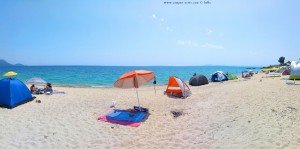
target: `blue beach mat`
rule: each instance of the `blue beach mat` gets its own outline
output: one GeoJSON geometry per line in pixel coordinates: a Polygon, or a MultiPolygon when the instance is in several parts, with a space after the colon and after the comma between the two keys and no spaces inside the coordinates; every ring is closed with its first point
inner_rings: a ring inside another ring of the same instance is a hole
{"type": "Polygon", "coordinates": [[[116,120],[122,121],[135,122],[141,122],[146,115],[148,113],[140,111],[136,111],[120,110],[116,109],[114,110],[110,113],[106,115],[106,118],[116,120]]]}
{"type": "Polygon", "coordinates": [[[112,110],[106,114],[99,117],[97,119],[104,122],[108,122],[122,125],[126,125],[134,127],[136,127],[140,126],[141,122],[145,120],[149,115],[148,109],[146,108],[138,107],[138,111],[135,106],[134,109],[123,110],[115,109],[112,110]]]}

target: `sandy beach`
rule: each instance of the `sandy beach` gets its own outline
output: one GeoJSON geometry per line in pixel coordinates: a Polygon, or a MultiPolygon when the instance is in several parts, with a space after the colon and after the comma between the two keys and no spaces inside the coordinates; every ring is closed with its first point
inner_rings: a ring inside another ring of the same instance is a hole
{"type": "Polygon", "coordinates": [[[150,116],[138,127],[131,127],[99,121],[96,119],[110,110],[111,101],[116,101],[116,108],[121,109],[132,108],[137,102],[135,89],[99,88],[53,87],[58,91],[63,91],[67,94],[35,95],[37,99],[12,109],[0,108],[0,148],[18,149],[22,148],[43,148],[47,149],[60,148],[106,148],[172,148],[209,149],[224,148],[228,149],[239,148],[259,149],[290,148],[300,148],[300,98],[299,93],[300,85],[286,85],[290,80],[283,80],[289,76],[266,78],[265,74],[255,74],[251,79],[240,78],[236,80],[219,83],[211,83],[207,85],[196,87],[190,87],[192,95],[186,99],[173,99],[162,94],[167,85],[156,86],[156,95],[153,86],[145,86],[138,88],[141,106],[149,108],[150,116]],[[183,112],[181,116],[174,118],[172,111],[183,112]],[[35,101],[41,99],[41,104],[35,101]]]}

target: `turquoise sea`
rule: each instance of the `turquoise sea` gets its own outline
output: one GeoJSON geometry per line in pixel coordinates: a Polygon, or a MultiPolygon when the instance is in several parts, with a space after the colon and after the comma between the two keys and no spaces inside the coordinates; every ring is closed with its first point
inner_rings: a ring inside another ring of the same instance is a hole
{"type": "MultiPolygon", "coordinates": [[[[78,86],[101,87],[112,87],[115,81],[123,74],[130,71],[135,70],[149,70],[154,72],[157,78],[157,84],[167,84],[170,75],[176,76],[187,82],[194,73],[202,74],[209,78],[212,73],[216,71],[220,71],[241,75],[242,71],[246,71],[248,67],[226,66],[14,66],[10,67],[0,67],[1,78],[5,78],[1,75],[9,71],[14,71],[19,74],[14,78],[16,78],[24,82],[29,79],[33,77],[39,77],[57,86],[78,86]]],[[[257,67],[250,67],[255,71],[261,70],[257,67]]]]}

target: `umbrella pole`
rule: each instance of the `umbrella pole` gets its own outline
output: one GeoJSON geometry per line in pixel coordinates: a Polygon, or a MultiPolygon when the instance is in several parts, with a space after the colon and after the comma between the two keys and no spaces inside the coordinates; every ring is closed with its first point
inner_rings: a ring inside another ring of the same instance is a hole
{"type": "Polygon", "coordinates": [[[156,77],[154,77],[154,83],[153,81],[155,93],[156,95],[156,87],[155,89],[156,81],[156,77]]]}
{"type": "MultiPolygon", "coordinates": [[[[295,75],[295,74],[294,70],[295,71],[293,68],[293,75],[295,75]]],[[[294,77],[294,86],[295,84],[295,76],[294,77]]]]}
{"type": "Polygon", "coordinates": [[[294,79],[294,85],[296,85],[295,82],[295,76],[294,79]]]}
{"type": "Polygon", "coordinates": [[[136,87],[136,92],[138,101],[138,105],[141,112],[141,110],[140,103],[138,93],[137,89],[136,87]]]}

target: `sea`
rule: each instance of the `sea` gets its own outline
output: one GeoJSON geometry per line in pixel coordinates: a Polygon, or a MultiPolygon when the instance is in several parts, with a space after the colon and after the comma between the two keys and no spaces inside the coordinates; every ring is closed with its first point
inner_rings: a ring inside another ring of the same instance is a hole
{"type": "MultiPolygon", "coordinates": [[[[13,71],[19,74],[13,77],[16,78],[26,83],[27,80],[34,77],[38,77],[41,78],[55,86],[85,87],[113,87],[114,82],[123,74],[130,71],[135,70],[146,70],[153,71],[156,76],[156,84],[161,85],[167,84],[170,76],[175,76],[183,80],[188,82],[194,73],[201,74],[205,76],[209,79],[211,74],[217,71],[222,71],[225,73],[232,73],[239,76],[244,71],[251,69],[256,72],[261,71],[259,67],[228,66],[10,66],[8,67],[0,67],[1,79],[6,77],[2,76],[2,75],[9,71],[13,71]]],[[[153,82],[149,82],[149,83],[145,85],[149,85],[153,82]]]]}

